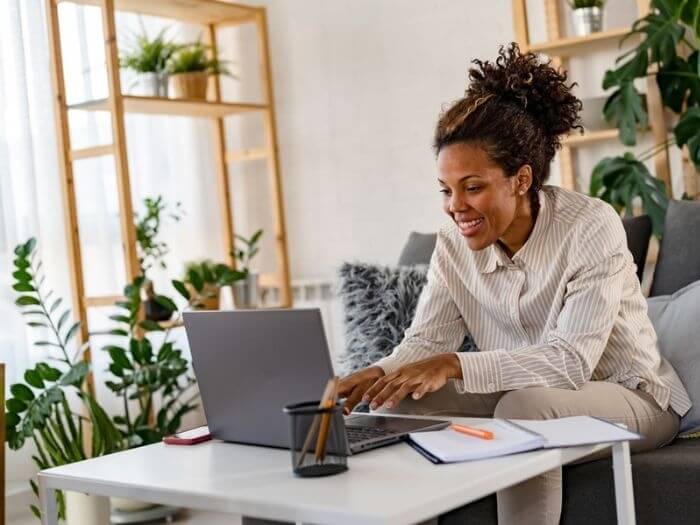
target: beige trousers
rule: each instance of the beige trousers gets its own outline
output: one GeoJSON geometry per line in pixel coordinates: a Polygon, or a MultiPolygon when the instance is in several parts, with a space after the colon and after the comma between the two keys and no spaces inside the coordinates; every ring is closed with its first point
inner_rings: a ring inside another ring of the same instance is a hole
{"type": "MultiPolygon", "coordinates": [[[[629,429],[642,435],[643,439],[630,443],[632,453],[658,448],[672,441],[678,433],[680,417],[671,410],[661,410],[651,396],[639,390],[630,390],[617,384],[596,381],[587,383],[579,390],[570,390],[540,387],[490,394],[458,394],[451,382],[439,391],[428,395],[418,402],[408,397],[390,412],[421,415],[450,416],[495,417],[513,419],[545,419],[581,415],[595,416],[626,424],[629,429]]],[[[562,476],[561,467],[497,493],[499,525],[559,524],[562,502],[562,476]]],[[[591,461],[610,454],[610,448],[596,455],[587,457],[584,461],[591,461]]]]}

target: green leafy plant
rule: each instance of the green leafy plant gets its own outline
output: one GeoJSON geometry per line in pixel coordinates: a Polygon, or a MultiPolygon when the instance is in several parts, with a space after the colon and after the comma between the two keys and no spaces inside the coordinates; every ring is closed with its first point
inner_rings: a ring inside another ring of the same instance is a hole
{"type": "Polygon", "coordinates": [[[242,248],[237,247],[232,254],[240,264],[240,269],[246,276],[250,271],[250,264],[252,260],[259,251],[258,244],[263,233],[263,229],[259,229],[249,238],[239,235],[235,236],[238,241],[243,244],[242,248]]]}
{"type": "MultiPolygon", "coordinates": [[[[636,145],[637,130],[647,127],[648,119],[646,107],[634,84],[635,79],[654,75],[664,105],[680,116],[671,138],[649,150],[638,159],[629,151],[624,156],[605,158],[596,165],[591,183],[591,192],[619,204],[621,200],[629,203],[634,197],[640,197],[645,211],[652,218],[655,234],[661,235],[667,200],[661,198],[657,191],[664,191],[664,185],[659,182],[651,183],[647,178],[649,174],[642,162],[675,143],[678,147],[688,146],[689,156],[696,169],[700,170],[700,71],[698,44],[700,36],[700,4],[695,0],[652,0],[650,13],[635,22],[623,41],[635,35],[642,36],[640,43],[618,58],[614,69],[606,71],[603,81],[603,89],[615,89],[607,100],[604,109],[604,117],[619,128],[619,139],[626,146],[636,145]]],[[[629,205],[624,208],[629,212],[629,205]]]]}
{"type": "Polygon", "coordinates": [[[139,73],[162,73],[166,71],[168,61],[172,56],[181,46],[166,38],[167,27],[158,33],[153,39],[149,38],[145,31],[133,37],[133,41],[128,51],[121,54],[120,59],[120,63],[121,67],[131,69],[139,73]]]}
{"type": "Polygon", "coordinates": [[[590,185],[590,194],[612,204],[619,213],[624,212],[626,216],[632,216],[634,199],[639,197],[646,212],[650,217],[654,234],[658,236],[662,234],[665,214],[668,206],[668,198],[665,191],[665,184],[651,175],[643,163],[629,152],[620,157],[606,158],[598,163],[593,172],[590,185]]]}
{"type": "Polygon", "coordinates": [[[246,272],[235,270],[223,263],[215,263],[210,260],[194,261],[186,264],[184,278],[180,281],[173,281],[174,286],[182,296],[196,308],[205,306],[208,300],[218,296],[221,287],[230,285],[237,281],[245,278],[246,272]]]}
{"type": "MultiPolygon", "coordinates": [[[[6,440],[12,450],[20,450],[29,439],[34,442],[38,453],[32,458],[40,470],[114,452],[125,447],[122,437],[102,407],[90,393],[86,385],[86,378],[90,370],[88,363],[82,357],[88,343],[79,346],[74,342],[81,323],[70,323],[70,310],[61,307],[63,300],[47,288],[41,262],[36,255],[36,239],[32,238],[15,248],[13,289],[21,294],[15,302],[27,319],[27,325],[42,333],[43,338],[33,344],[44,350],[54,365],[43,359],[24,372],[24,381],[10,386],[11,397],[6,401],[6,440]],[[82,406],[82,415],[71,408],[67,395],[74,393],[82,406]],[[92,434],[90,443],[85,442],[86,426],[90,426],[92,434]]],[[[62,493],[58,493],[57,498],[60,517],[65,518],[65,501],[62,493]]],[[[32,504],[31,510],[37,517],[41,517],[38,507],[32,504]]],[[[32,489],[38,497],[36,481],[30,480],[32,489]]]]}
{"type": "Polygon", "coordinates": [[[181,203],[177,202],[173,210],[168,212],[168,206],[161,195],[154,198],[148,197],[144,199],[145,212],[141,215],[135,213],[135,225],[139,264],[142,275],[146,275],[148,270],[156,265],[164,269],[168,266],[163,259],[170,249],[165,242],[158,240],[161,225],[165,214],[170,220],[179,221],[183,214],[181,203]]]}
{"type": "Polygon", "coordinates": [[[604,4],[604,0],[567,0],[572,8],[572,9],[593,8],[593,7],[602,8],[604,4]]]}
{"type": "Polygon", "coordinates": [[[173,74],[199,72],[203,72],[209,74],[219,74],[231,76],[235,78],[228,69],[225,61],[220,60],[217,56],[210,56],[213,51],[212,47],[204,44],[200,41],[190,43],[180,46],[170,58],[168,64],[168,73],[173,74]]]}
{"type": "MultiPolygon", "coordinates": [[[[160,441],[163,437],[174,433],[179,429],[183,417],[197,407],[196,401],[198,394],[190,392],[195,379],[188,371],[188,362],[170,338],[171,328],[164,329],[159,323],[141,318],[143,276],[139,276],[124,289],[124,300],[116,303],[119,312],[109,317],[118,325],[108,333],[123,338],[121,344],[109,344],[102,348],[110,357],[109,370],[115,379],[106,382],[106,386],[122,399],[123,415],[114,417],[114,422],[131,448],[160,441]],[[160,402],[160,409],[155,410],[156,397],[160,402]]],[[[155,300],[172,314],[180,311],[173,300],[165,295],[156,295],[155,300]]]]}

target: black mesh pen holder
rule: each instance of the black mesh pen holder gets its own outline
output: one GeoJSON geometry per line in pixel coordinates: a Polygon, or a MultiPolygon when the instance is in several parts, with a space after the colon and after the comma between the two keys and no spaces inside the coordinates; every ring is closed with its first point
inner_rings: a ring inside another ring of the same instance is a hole
{"type": "Polygon", "coordinates": [[[293,472],[300,477],[317,477],[338,474],[347,470],[347,445],[342,414],[342,406],[338,404],[326,409],[319,408],[319,401],[313,401],[289,405],[283,409],[290,417],[290,447],[293,472]]]}

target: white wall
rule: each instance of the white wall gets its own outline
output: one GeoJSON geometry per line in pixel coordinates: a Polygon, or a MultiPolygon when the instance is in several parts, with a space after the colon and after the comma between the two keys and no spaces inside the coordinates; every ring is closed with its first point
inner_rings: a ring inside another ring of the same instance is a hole
{"type": "MultiPolygon", "coordinates": [[[[395,262],[410,230],[434,231],[443,219],[435,179],[434,157],[430,146],[434,123],[442,105],[463,95],[470,59],[495,57],[499,44],[506,44],[514,38],[510,1],[406,0],[269,0],[258,2],[268,8],[268,17],[292,275],[297,278],[332,276],[340,262],[356,259],[390,264],[395,262]]],[[[583,98],[602,95],[601,81],[604,71],[612,65],[618,53],[612,49],[571,61],[572,78],[580,83],[576,93],[583,98]]],[[[599,158],[623,151],[615,141],[579,150],[578,156],[583,190],[587,188],[588,175],[599,158]]],[[[617,0],[606,5],[606,27],[630,26],[636,16],[636,0],[617,0]]],[[[544,40],[544,17],[541,0],[529,0],[531,41],[544,40]]],[[[562,20],[569,28],[569,9],[562,0],[562,20]]],[[[555,161],[551,182],[560,180],[555,161]]],[[[647,145],[644,140],[636,150],[641,151],[647,145]]]]}

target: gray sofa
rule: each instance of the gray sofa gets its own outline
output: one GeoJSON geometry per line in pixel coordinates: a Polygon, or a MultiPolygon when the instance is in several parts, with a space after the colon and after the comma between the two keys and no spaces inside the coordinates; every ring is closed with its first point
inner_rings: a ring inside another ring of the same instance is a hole
{"type": "MultiPolygon", "coordinates": [[[[700,439],[678,439],[662,449],[633,455],[632,463],[637,521],[640,525],[662,524],[700,525],[700,439]]],[[[665,230],[651,287],[651,296],[671,294],[700,278],[700,202],[673,201],[670,205],[665,222],[665,230]]],[[[611,459],[564,467],[564,491],[562,523],[566,525],[603,525],[616,523],[616,518],[611,459]]],[[[496,524],[496,497],[490,496],[441,516],[439,522],[444,525],[472,523],[481,524],[496,524]]],[[[652,226],[646,216],[623,220],[629,245],[638,269],[638,278],[642,279],[652,226]]],[[[435,244],[435,235],[412,233],[400,256],[399,265],[428,264],[435,244]]]]}

